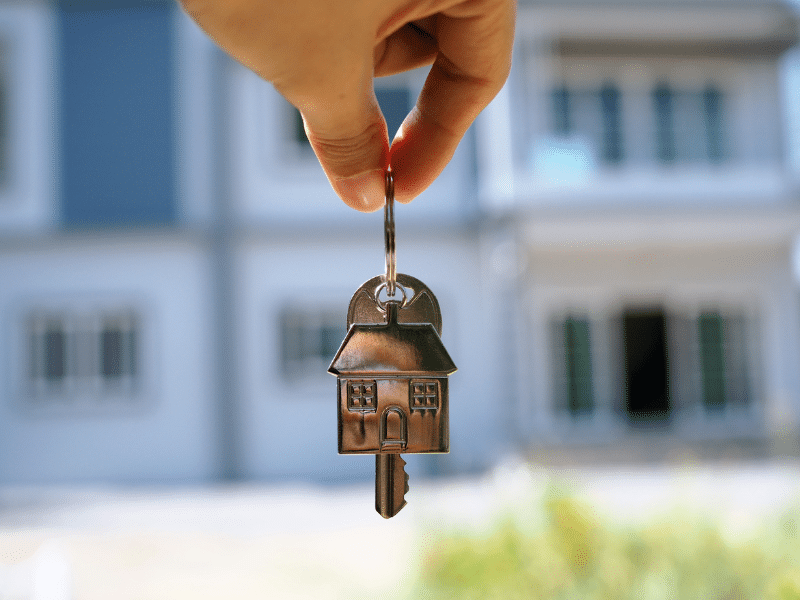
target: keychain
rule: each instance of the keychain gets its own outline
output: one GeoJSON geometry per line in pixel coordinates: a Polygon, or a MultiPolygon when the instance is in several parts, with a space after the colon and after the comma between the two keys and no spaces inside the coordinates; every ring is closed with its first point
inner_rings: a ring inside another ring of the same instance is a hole
{"type": "Polygon", "coordinates": [[[376,454],[376,511],[386,519],[396,515],[405,504],[408,481],[401,453],[445,453],[449,451],[448,376],[457,370],[440,339],[442,323],[438,301],[429,288],[418,279],[396,272],[393,176],[387,170],[384,227],[386,269],[384,275],[372,278],[356,290],[350,302],[347,317],[348,332],[328,370],[337,377],[338,450],[340,454],[376,454]]]}

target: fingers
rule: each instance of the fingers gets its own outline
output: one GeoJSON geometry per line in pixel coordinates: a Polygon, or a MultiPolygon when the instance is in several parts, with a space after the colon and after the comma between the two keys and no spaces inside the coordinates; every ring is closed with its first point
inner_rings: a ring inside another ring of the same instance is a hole
{"type": "Polygon", "coordinates": [[[179,0],[198,24],[230,54],[274,85],[302,114],[308,138],[333,188],[348,205],[364,212],[379,209],[384,203],[384,172],[391,161],[397,200],[408,201],[425,189],[446,165],[471,122],[501,88],[508,73],[513,38],[514,0],[326,0],[179,0]],[[373,91],[372,78],[399,72],[434,62],[416,106],[399,130],[390,150],[386,127],[373,91]]]}
{"type": "Polygon", "coordinates": [[[395,198],[401,202],[409,202],[431,184],[448,163],[467,129],[480,112],[500,90],[508,75],[513,43],[515,3],[511,0],[472,0],[458,5],[438,15],[434,33],[439,45],[438,53],[416,105],[404,122],[391,146],[390,160],[395,180],[395,198]]]}
{"type": "Polygon", "coordinates": [[[347,205],[359,211],[370,212],[380,209],[385,202],[385,171],[388,165],[389,142],[386,125],[372,90],[370,77],[367,84],[361,87],[358,93],[352,94],[343,91],[327,100],[299,103],[298,107],[303,117],[307,136],[316,155],[334,190],[347,205]]]}
{"type": "Polygon", "coordinates": [[[374,37],[374,3],[350,1],[320,3],[313,0],[180,0],[189,13],[229,54],[273,84],[278,91],[301,112],[308,138],[334,190],[350,206],[363,212],[382,208],[384,201],[384,174],[388,164],[388,138],[385,124],[372,89],[374,37]]]}
{"type": "Polygon", "coordinates": [[[429,33],[428,29],[435,24],[435,16],[416,23],[408,23],[385,39],[375,50],[375,77],[388,76],[431,64],[437,56],[438,46],[436,39],[429,33]]]}

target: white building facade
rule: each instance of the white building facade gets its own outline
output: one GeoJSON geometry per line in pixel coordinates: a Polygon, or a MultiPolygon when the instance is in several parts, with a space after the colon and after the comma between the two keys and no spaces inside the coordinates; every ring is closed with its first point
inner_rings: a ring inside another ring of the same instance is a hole
{"type": "Polygon", "coordinates": [[[525,326],[517,372],[519,438],[524,445],[619,443],[639,438],[649,448],[658,439],[667,450],[677,444],[720,445],[724,441],[758,446],[793,427],[798,408],[798,301],[793,255],[798,229],[798,179],[787,159],[794,141],[787,137],[783,55],[796,41],[796,19],[783,4],[712,2],[663,4],[648,2],[522,4],[515,69],[499,109],[489,113],[483,136],[500,137],[511,150],[502,157],[485,157],[482,164],[507,183],[504,188],[486,183],[482,198],[495,218],[507,218],[513,225],[493,234],[514,245],[516,311],[525,326]]]}
{"type": "MultiPolygon", "coordinates": [[[[547,455],[577,445],[611,452],[631,439],[662,440],[669,446],[725,443],[770,449],[777,435],[793,432],[800,409],[800,315],[793,258],[800,221],[797,174],[792,171],[783,90],[783,58],[796,41],[796,17],[785,5],[712,0],[665,3],[618,2],[521,3],[513,71],[507,86],[467,136],[446,171],[418,200],[396,208],[398,269],[424,281],[441,301],[444,343],[459,369],[450,379],[451,454],[443,457],[409,457],[411,476],[481,469],[509,450],[547,455]]],[[[223,478],[336,481],[371,478],[372,461],[336,454],[336,387],[326,368],[343,337],[347,304],[356,287],[383,270],[383,216],[356,214],[334,196],[305,140],[296,113],[270,86],[228,59],[170,2],[42,2],[0,2],[0,36],[4,36],[3,179],[0,198],[0,485],[94,482],[197,482],[223,478]],[[110,57],[128,67],[124,83],[109,68],[110,57]]],[[[425,77],[413,72],[376,82],[376,93],[392,130],[408,111],[425,77]]]]}

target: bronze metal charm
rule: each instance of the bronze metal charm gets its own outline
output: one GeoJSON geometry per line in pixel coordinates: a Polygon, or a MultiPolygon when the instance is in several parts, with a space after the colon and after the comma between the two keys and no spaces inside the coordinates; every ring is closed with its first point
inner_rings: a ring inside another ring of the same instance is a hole
{"type": "Polygon", "coordinates": [[[352,297],[347,316],[348,332],[328,370],[338,378],[338,445],[340,454],[376,453],[376,509],[385,519],[394,516],[405,504],[404,496],[409,487],[401,453],[446,453],[449,449],[448,376],[457,370],[441,341],[441,313],[435,296],[420,280],[395,272],[393,197],[392,173],[388,173],[385,217],[386,259],[386,275],[372,278],[361,286],[352,297]],[[380,297],[385,290],[386,300],[380,297]]]}

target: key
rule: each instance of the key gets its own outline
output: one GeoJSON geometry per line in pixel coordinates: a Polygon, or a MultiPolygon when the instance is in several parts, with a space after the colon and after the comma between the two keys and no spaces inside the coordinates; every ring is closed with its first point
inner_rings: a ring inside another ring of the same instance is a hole
{"type": "Polygon", "coordinates": [[[408,491],[408,478],[401,453],[449,452],[449,413],[448,376],[457,371],[440,338],[442,327],[441,311],[436,297],[424,283],[410,276],[396,273],[393,179],[390,170],[386,176],[386,199],[384,219],[386,270],[384,275],[373,277],[356,290],[349,304],[347,316],[348,332],[328,370],[337,377],[338,450],[340,454],[376,453],[375,481],[375,504],[377,512],[386,519],[396,515],[405,505],[405,495],[408,491]]]}
{"type": "Polygon", "coordinates": [[[385,277],[378,276],[366,282],[354,294],[348,310],[348,332],[329,369],[338,379],[338,441],[340,454],[376,453],[376,511],[385,518],[393,517],[405,504],[408,481],[401,453],[444,453],[449,451],[449,422],[448,377],[457,369],[440,339],[441,313],[435,296],[420,280],[399,273],[396,277],[397,298],[382,300],[381,295],[386,289],[385,277]]]}
{"type": "Polygon", "coordinates": [[[405,496],[409,489],[408,484],[408,476],[404,470],[405,462],[400,454],[376,454],[376,511],[383,517],[388,519],[394,516],[406,505],[405,496]]]}

